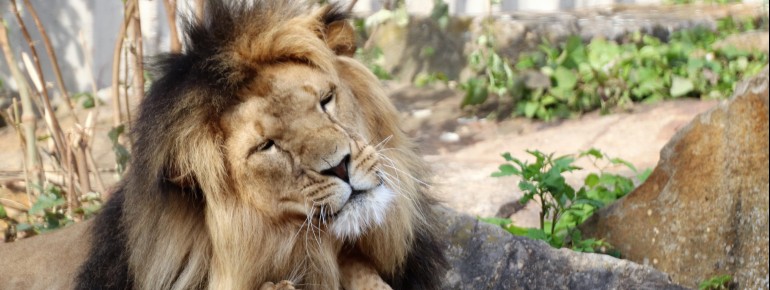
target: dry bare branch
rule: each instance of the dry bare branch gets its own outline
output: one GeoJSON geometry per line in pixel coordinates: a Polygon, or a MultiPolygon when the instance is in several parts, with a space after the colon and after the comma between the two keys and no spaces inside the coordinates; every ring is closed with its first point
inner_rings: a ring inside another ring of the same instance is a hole
{"type": "Polygon", "coordinates": [[[181,53],[181,43],[180,41],[176,23],[177,5],[177,0],[164,0],[163,2],[166,13],[167,21],[169,25],[170,43],[170,52],[175,53],[181,53]]]}
{"type": "MultiPolygon", "coordinates": [[[[17,6],[15,0],[10,1],[12,10],[19,24],[22,34],[26,41],[30,49],[34,63],[35,70],[37,73],[37,81],[42,85],[38,88],[42,95],[41,99],[45,109],[44,112],[50,123],[49,131],[56,145],[57,150],[61,156],[65,155],[65,145],[61,128],[56,117],[54,116],[54,112],[50,102],[50,96],[45,85],[45,80],[42,74],[42,69],[34,42],[31,37],[22,19],[17,6]]],[[[28,69],[28,73],[32,73],[32,71],[28,69]]]]}
{"type": "Polygon", "coordinates": [[[127,1],[124,10],[124,20],[120,28],[120,30],[117,36],[115,47],[113,52],[112,83],[113,109],[113,126],[116,127],[122,124],[120,96],[119,86],[120,84],[120,76],[121,52],[123,48],[123,43],[133,11],[136,7],[136,1],[127,1]]]}
{"type": "MultiPolygon", "coordinates": [[[[351,0],[349,5],[348,5],[347,9],[346,9],[348,13],[351,13],[358,0],[351,0]]],[[[24,0],[27,1],[29,0],[24,0]]]]}
{"type": "Polygon", "coordinates": [[[70,135],[71,141],[70,145],[72,149],[74,162],[75,166],[76,164],[78,180],[79,180],[80,188],[83,193],[92,191],[89,175],[86,156],[88,140],[87,139],[82,128],[79,128],[70,135]]]}
{"type": "MultiPolygon", "coordinates": [[[[0,28],[0,44],[10,71],[12,76],[16,81],[22,104],[21,122],[24,128],[24,133],[25,155],[24,162],[27,180],[34,184],[39,184],[43,180],[41,163],[38,154],[36,135],[35,134],[37,125],[31,96],[29,86],[26,79],[19,70],[12,50],[9,42],[5,25],[0,28]]],[[[31,189],[28,188],[28,194],[31,189]]],[[[1,22],[6,23],[3,19],[1,22]]]]}
{"type": "Polygon", "coordinates": [[[42,38],[45,48],[50,60],[59,89],[62,93],[63,101],[71,113],[71,117],[75,120],[76,123],[79,123],[78,119],[76,115],[68,92],[65,85],[54,49],[44,27],[41,22],[36,11],[29,0],[24,0],[24,3],[28,10],[42,38]]]}
{"type": "Polygon", "coordinates": [[[143,57],[143,43],[141,27],[141,16],[140,9],[138,9],[138,0],[133,0],[137,2],[137,7],[134,11],[132,24],[134,28],[132,37],[133,39],[133,55],[134,61],[133,88],[135,95],[135,101],[140,102],[144,96],[144,80],[143,57]]]}

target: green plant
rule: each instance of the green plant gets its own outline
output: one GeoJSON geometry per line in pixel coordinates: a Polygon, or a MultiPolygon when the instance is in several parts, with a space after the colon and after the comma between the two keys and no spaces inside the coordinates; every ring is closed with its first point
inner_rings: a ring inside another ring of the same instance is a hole
{"type": "MultiPolygon", "coordinates": [[[[535,51],[522,53],[512,67],[488,45],[470,54],[469,67],[484,70],[479,77],[469,79],[460,86],[467,92],[461,106],[483,104],[490,94],[511,97],[515,103],[514,115],[546,120],[568,117],[597,109],[607,112],[616,107],[624,108],[635,102],[648,102],[681,97],[695,97],[721,99],[729,96],[740,79],[757,74],[768,63],[768,55],[761,52],[743,51],[730,46],[714,44],[731,34],[757,29],[754,19],[743,19],[725,18],[717,21],[717,30],[700,27],[673,32],[666,41],[648,34],[637,32],[630,34],[621,42],[595,38],[586,43],[578,36],[570,36],[562,43],[554,44],[544,39],[535,51]],[[549,81],[544,85],[531,85],[526,82],[527,75],[541,75],[549,81]]],[[[476,41],[489,44],[486,33],[476,41]]]]}
{"type": "Polygon", "coordinates": [[[441,30],[445,30],[449,24],[450,20],[449,11],[449,5],[444,2],[444,0],[433,0],[434,4],[430,14],[430,18],[435,21],[438,26],[441,30]]]}
{"type": "Polygon", "coordinates": [[[75,103],[80,103],[84,109],[87,109],[94,108],[98,99],[94,98],[93,94],[86,92],[80,92],[82,93],[77,93],[72,95],[71,97],[75,103]]]}
{"type": "Polygon", "coordinates": [[[385,62],[384,55],[380,47],[374,47],[370,49],[366,49],[360,48],[356,50],[355,57],[363,62],[375,76],[382,80],[389,80],[393,78],[388,71],[384,68],[385,62]]]}
{"type": "Polygon", "coordinates": [[[3,220],[8,226],[5,233],[6,242],[14,240],[19,232],[25,232],[29,235],[33,235],[58,229],[71,224],[79,220],[84,220],[89,218],[95,214],[100,209],[102,204],[100,196],[98,193],[83,194],[77,202],[72,203],[73,207],[71,207],[67,200],[67,193],[62,191],[58,186],[49,185],[44,188],[39,188],[41,193],[37,196],[34,202],[30,208],[22,210],[18,216],[9,217],[1,204],[0,207],[0,220],[3,220]]]}
{"type": "Polygon", "coordinates": [[[393,23],[400,27],[406,27],[409,23],[409,16],[404,0],[402,0],[388,2],[379,10],[375,13],[363,19],[356,19],[354,22],[354,27],[357,32],[363,39],[367,39],[364,45],[358,48],[355,53],[355,57],[368,67],[370,71],[376,75],[380,80],[389,80],[393,78],[385,68],[385,59],[382,49],[374,44],[375,35],[378,33],[380,26],[386,23],[393,23]]]}
{"type": "Polygon", "coordinates": [[[478,48],[471,52],[468,57],[468,61],[469,67],[477,73],[477,77],[471,78],[460,84],[460,88],[465,91],[465,95],[460,106],[478,105],[486,102],[490,92],[499,96],[511,95],[511,92],[514,88],[516,77],[508,61],[497,53],[494,48],[495,42],[493,23],[494,19],[491,17],[486,17],[482,22],[484,33],[477,38],[475,42],[478,48]]]}
{"type": "Polygon", "coordinates": [[[116,170],[119,176],[124,172],[128,164],[130,158],[130,154],[126,147],[121,144],[120,140],[120,136],[124,133],[125,129],[125,125],[120,125],[113,128],[108,132],[108,136],[112,144],[112,149],[115,156],[116,162],[116,170]]]}
{"type": "Polygon", "coordinates": [[[417,87],[423,87],[439,82],[445,83],[449,81],[447,77],[444,73],[438,72],[436,73],[420,73],[415,77],[414,84],[417,87]]]}
{"type": "Polygon", "coordinates": [[[705,280],[699,284],[698,289],[701,290],[723,290],[730,289],[730,284],[732,280],[732,275],[717,275],[705,280]]]}
{"type": "Polygon", "coordinates": [[[581,233],[577,227],[590,217],[599,208],[614,201],[630,192],[635,186],[633,179],[622,175],[605,172],[607,166],[618,165],[624,166],[634,172],[639,182],[643,182],[650,174],[649,170],[639,172],[630,162],[617,158],[611,158],[595,148],[579,153],[576,157],[569,155],[554,157],[554,153],[546,154],[537,150],[525,151],[536,160],[532,163],[515,158],[508,152],[502,155],[507,162],[499,166],[499,171],[493,173],[492,177],[517,176],[521,178],[517,186],[525,195],[518,201],[524,204],[533,201],[540,203],[539,228],[523,228],[515,226],[510,219],[481,219],[487,222],[499,225],[513,234],[542,240],[557,248],[569,247],[577,251],[593,252],[600,248],[604,252],[612,246],[601,240],[591,239],[583,239],[581,233]],[[584,181],[584,185],[576,189],[566,182],[564,174],[583,169],[574,165],[575,159],[586,158],[600,171],[588,174],[584,181]]]}

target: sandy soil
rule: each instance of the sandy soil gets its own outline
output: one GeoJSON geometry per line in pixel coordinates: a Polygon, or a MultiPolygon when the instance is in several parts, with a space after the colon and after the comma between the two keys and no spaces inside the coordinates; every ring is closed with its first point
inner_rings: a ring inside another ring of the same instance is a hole
{"type": "MultiPolygon", "coordinates": [[[[410,87],[390,87],[392,97],[403,117],[405,130],[416,138],[424,157],[435,170],[434,187],[438,195],[448,206],[471,215],[484,216],[494,216],[502,205],[516,200],[523,195],[517,188],[518,179],[512,177],[500,178],[489,177],[504,161],[500,155],[506,151],[518,158],[527,158],[525,150],[534,149],[559,155],[575,153],[592,148],[597,148],[614,157],[618,157],[629,161],[641,170],[654,167],[658,160],[660,150],[675,133],[697,115],[716,105],[717,101],[703,101],[691,99],[637,105],[629,111],[603,115],[591,113],[575,119],[548,123],[531,121],[523,119],[508,119],[501,122],[482,119],[464,118],[458,106],[463,93],[444,89],[418,89],[410,87]],[[460,137],[454,142],[442,141],[442,135],[460,137]]],[[[539,208],[533,203],[511,217],[519,226],[536,226],[539,208]]],[[[577,186],[587,174],[585,170],[568,176],[568,181],[577,186]]],[[[624,168],[607,168],[607,170],[632,175],[630,171],[624,168]]],[[[589,162],[577,163],[587,169],[594,169],[589,162]]]]}

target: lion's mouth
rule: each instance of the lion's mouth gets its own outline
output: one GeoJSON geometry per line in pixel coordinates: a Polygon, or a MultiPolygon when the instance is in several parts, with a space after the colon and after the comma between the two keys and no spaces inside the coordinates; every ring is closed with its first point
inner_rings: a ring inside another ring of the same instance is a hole
{"type": "Polygon", "coordinates": [[[370,228],[374,226],[379,225],[385,220],[385,216],[390,205],[395,195],[389,188],[382,184],[370,190],[362,190],[358,191],[354,190],[347,202],[334,214],[330,226],[333,232],[338,238],[348,240],[354,239],[358,237],[370,228]]]}
{"type": "Polygon", "coordinates": [[[342,212],[351,208],[351,204],[358,202],[362,199],[366,198],[366,195],[370,193],[370,191],[368,190],[357,190],[353,189],[348,199],[337,211],[332,213],[331,216],[334,217],[338,216],[342,212]]]}

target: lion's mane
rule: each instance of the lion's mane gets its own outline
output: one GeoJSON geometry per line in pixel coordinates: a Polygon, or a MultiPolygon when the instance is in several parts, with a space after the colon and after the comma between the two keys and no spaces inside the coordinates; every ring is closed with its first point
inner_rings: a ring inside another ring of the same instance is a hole
{"type": "MultiPolygon", "coordinates": [[[[373,228],[355,241],[344,245],[338,255],[343,256],[348,252],[363,256],[394,289],[439,289],[445,266],[442,244],[437,237],[437,222],[432,206],[436,203],[425,191],[426,168],[409,140],[399,128],[398,117],[376,78],[350,56],[355,48],[353,39],[327,33],[340,21],[347,21],[347,14],[338,6],[315,9],[306,6],[304,1],[276,1],[234,2],[208,1],[204,22],[190,21],[186,26],[186,46],[182,53],[164,55],[155,60],[153,83],[141,105],[132,132],[132,157],[130,169],[94,223],[89,256],[81,268],[76,281],[80,289],[191,289],[212,287],[210,274],[213,249],[212,239],[238,239],[247,235],[257,235],[262,244],[252,250],[241,254],[263,264],[247,265],[257,272],[273,272],[281,259],[297,260],[308,259],[321,266],[310,267],[302,275],[302,289],[323,289],[339,283],[339,271],[333,265],[338,259],[323,251],[304,250],[287,253],[272,253],[272,245],[285,242],[275,225],[235,225],[231,228],[211,229],[209,219],[217,216],[206,211],[225,213],[227,208],[209,208],[211,200],[232,192],[233,181],[228,173],[222,151],[223,135],[219,127],[220,118],[229,109],[238,104],[237,91],[250,79],[259,78],[251,64],[288,62],[306,64],[325,71],[335,71],[358,99],[365,126],[374,140],[388,140],[385,146],[392,149],[382,152],[398,171],[398,197],[381,226],[373,228]],[[242,232],[241,228],[259,228],[261,232],[242,232]]],[[[258,276],[264,279],[284,279],[293,277],[258,276]]],[[[247,224],[255,219],[243,219],[247,224]]]]}

